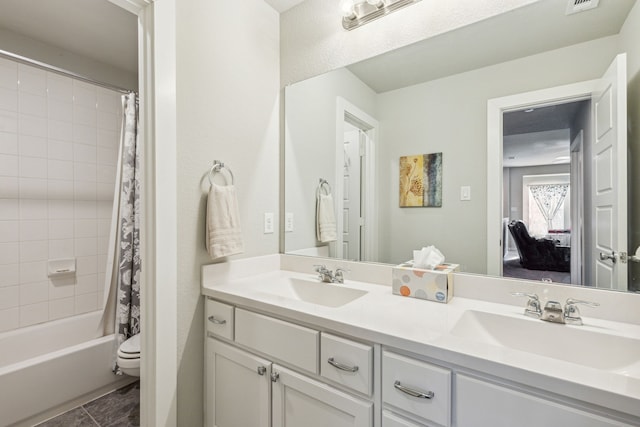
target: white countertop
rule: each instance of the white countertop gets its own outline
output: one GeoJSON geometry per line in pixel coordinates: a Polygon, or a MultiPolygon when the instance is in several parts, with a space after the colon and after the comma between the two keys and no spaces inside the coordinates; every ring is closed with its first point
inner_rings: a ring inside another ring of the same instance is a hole
{"type": "Polygon", "coordinates": [[[466,311],[471,310],[508,316],[521,321],[538,322],[552,334],[559,328],[572,328],[634,339],[640,341],[640,325],[584,317],[585,326],[557,325],[523,316],[524,300],[522,307],[457,297],[447,304],[393,295],[389,286],[346,280],[344,285],[320,283],[315,275],[283,270],[271,270],[265,266],[252,269],[255,275],[240,274],[241,278],[232,278],[226,269],[223,275],[203,274],[202,293],[206,296],[314,327],[321,330],[325,329],[443,361],[463,371],[467,369],[503,378],[554,393],[640,417],[640,353],[637,362],[631,369],[598,369],[571,362],[572,356],[564,354],[562,359],[516,350],[478,339],[462,338],[452,333],[456,324],[466,311]],[[328,307],[277,295],[269,291],[270,287],[289,278],[316,281],[318,286],[342,286],[367,291],[365,295],[340,307],[328,307]]]}

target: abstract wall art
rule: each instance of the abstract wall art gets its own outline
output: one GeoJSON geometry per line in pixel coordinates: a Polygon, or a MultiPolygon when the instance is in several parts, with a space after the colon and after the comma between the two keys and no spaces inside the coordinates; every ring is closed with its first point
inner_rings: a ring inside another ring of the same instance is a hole
{"type": "Polygon", "coordinates": [[[442,153],[431,153],[431,154],[404,156],[400,157],[399,178],[400,182],[399,189],[399,193],[400,207],[442,207],[442,153]]]}

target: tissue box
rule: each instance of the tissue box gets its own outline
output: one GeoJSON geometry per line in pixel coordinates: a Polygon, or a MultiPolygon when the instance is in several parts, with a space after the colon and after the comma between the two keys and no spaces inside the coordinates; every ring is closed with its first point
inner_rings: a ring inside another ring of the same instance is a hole
{"type": "Polygon", "coordinates": [[[438,265],[434,270],[415,268],[414,269],[409,261],[392,268],[392,291],[394,294],[445,303],[446,303],[453,297],[453,278],[451,274],[459,269],[459,265],[446,263],[438,265]]]}

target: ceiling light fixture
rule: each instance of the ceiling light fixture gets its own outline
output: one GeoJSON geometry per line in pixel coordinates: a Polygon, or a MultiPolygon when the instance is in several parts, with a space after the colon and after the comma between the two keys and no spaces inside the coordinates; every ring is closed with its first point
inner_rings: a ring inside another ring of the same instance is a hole
{"type": "Polygon", "coordinates": [[[340,8],[342,15],[342,24],[344,29],[348,30],[352,30],[376,19],[380,18],[406,6],[416,3],[421,0],[340,0],[340,8]]]}

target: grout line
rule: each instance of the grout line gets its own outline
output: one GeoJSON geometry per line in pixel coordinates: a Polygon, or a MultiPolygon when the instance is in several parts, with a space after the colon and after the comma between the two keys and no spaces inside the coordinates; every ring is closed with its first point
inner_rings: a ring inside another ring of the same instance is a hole
{"type": "Polygon", "coordinates": [[[100,425],[87,410],[84,406],[83,404],[81,407],[82,409],[89,417],[95,424],[97,427],[101,427],[100,425]]]}

